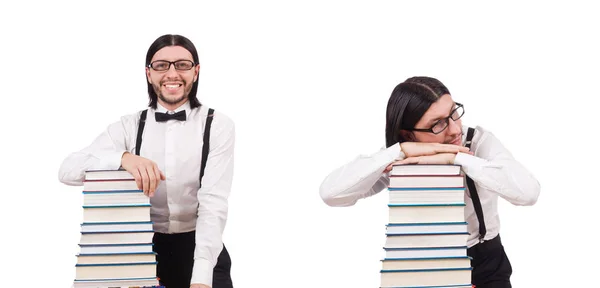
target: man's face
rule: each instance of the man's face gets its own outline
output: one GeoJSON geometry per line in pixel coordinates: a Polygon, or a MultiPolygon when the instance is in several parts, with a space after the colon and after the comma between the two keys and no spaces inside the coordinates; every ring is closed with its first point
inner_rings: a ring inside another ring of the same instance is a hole
{"type": "Polygon", "coordinates": [[[179,106],[187,100],[188,95],[192,88],[193,84],[197,79],[199,70],[199,65],[192,64],[193,58],[190,52],[181,46],[168,46],[161,49],[155,53],[151,61],[152,68],[146,67],[147,78],[149,83],[153,86],[155,92],[158,96],[158,102],[167,109],[179,106]],[[181,61],[169,66],[169,63],[161,61],[168,61],[170,62],[181,61]]]}
{"type": "MultiPolygon", "coordinates": [[[[452,99],[450,95],[446,94],[433,103],[415,126],[415,128],[426,129],[433,127],[439,121],[444,122],[445,118],[449,117],[456,107],[455,103],[452,99]]],[[[461,119],[456,120],[448,119],[448,125],[441,133],[437,134],[426,132],[413,131],[415,137],[418,142],[443,143],[446,144],[462,145],[462,124],[461,119]]]]}

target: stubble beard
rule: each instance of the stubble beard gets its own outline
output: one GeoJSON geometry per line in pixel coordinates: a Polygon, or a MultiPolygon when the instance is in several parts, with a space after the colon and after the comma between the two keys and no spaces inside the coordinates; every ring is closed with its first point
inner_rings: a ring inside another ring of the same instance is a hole
{"type": "Polygon", "coordinates": [[[157,91],[158,98],[163,102],[170,105],[174,105],[178,104],[182,102],[187,98],[187,94],[185,94],[177,98],[169,99],[163,96],[162,93],[158,92],[157,91]]]}
{"type": "Polygon", "coordinates": [[[175,105],[179,104],[183,102],[187,99],[192,88],[191,84],[188,88],[186,81],[183,84],[185,88],[184,93],[179,97],[170,99],[166,97],[162,94],[160,90],[162,86],[162,84],[159,86],[153,84],[153,88],[156,94],[161,101],[167,104],[171,105],[175,105]]]}

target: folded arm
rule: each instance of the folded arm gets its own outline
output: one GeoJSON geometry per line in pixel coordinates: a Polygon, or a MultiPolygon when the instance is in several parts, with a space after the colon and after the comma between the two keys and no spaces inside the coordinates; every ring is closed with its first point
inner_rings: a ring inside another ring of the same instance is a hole
{"type": "Polygon", "coordinates": [[[371,155],[361,155],[345,165],[338,168],[333,171],[325,178],[320,187],[320,196],[327,205],[332,206],[352,206],[360,199],[374,195],[380,192],[388,186],[389,182],[389,177],[384,172],[388,165],[404,156],[398,143],[371,155]]]}
{"type": "Polygon", "coordinates": [[[58,175],[59,181],[67,185],[78,186],[82,186],[85,175],[85,171],[90,170],[99,170],[103,169],[110,170],[118,169],[121,165],[121,157],[126,150],[125,139],[125,130],[123,122],[117,122],[112,124],[87,147],[79,151],[70,154],[62,163],[59,169],[58,175]]]}
{"type": "Polygon", "coordinates": [[[463,153],[458,153],[455,159],[454,163],[462,166],[464,172],[476,182],[476,184],[495,192],[501,197],[513,204],[523,206],[534,205],[537,201],[540,191],[540,184],[536,179],[523,165],[513,158],[511,154],[492,133],[485,131],[478,131],[480,135],[475,134],[473,149],[475,156],[463,153]]]}

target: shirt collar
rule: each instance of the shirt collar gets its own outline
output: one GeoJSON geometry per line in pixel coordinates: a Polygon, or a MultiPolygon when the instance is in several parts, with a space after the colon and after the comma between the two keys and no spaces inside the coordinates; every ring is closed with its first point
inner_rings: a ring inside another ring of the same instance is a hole
{"type": "MultiPolygon", "coordinates": [[[[172,113],[176,113],[180,111],[184,110],[186,111],[186,115],[190,115],[191,109],[190,105],[189,100],[174,110],[172,113]]],[[[157,109],[154,111],[159,112],[172,114],[166,108],[159,103],[157,103],[157,109]]]]}

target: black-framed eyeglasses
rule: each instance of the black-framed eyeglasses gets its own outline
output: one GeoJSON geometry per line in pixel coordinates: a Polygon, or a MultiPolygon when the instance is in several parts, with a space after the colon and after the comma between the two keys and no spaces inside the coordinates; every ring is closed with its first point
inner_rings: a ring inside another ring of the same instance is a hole
{"type": "Polygon", "coordinates": [[[149,67],[156,71],[166,71],[170,69],[171,65],[174,65],[175,69],[181,71],[191,70],[194,66],[194,62],[189,60],[178,60],[173,62],[169,61],[161,60],[156,60],[148,65],[148,68],[149,67]]]}
{"type": "Polygon", "coordinates": [[[448,117],[441,119],[435,122],[430,128],[426,129],[417,128],[407,129],[406,130],[412,131],[429,132],[434,134],[438,134],[442,132],[448,127],[449,123],[449,119],[456,121],[461,118],[464,114],[464,108],[462,104],[460,103],[455,103],[457,107],[454,109],[452,111],[448,117]]]}

